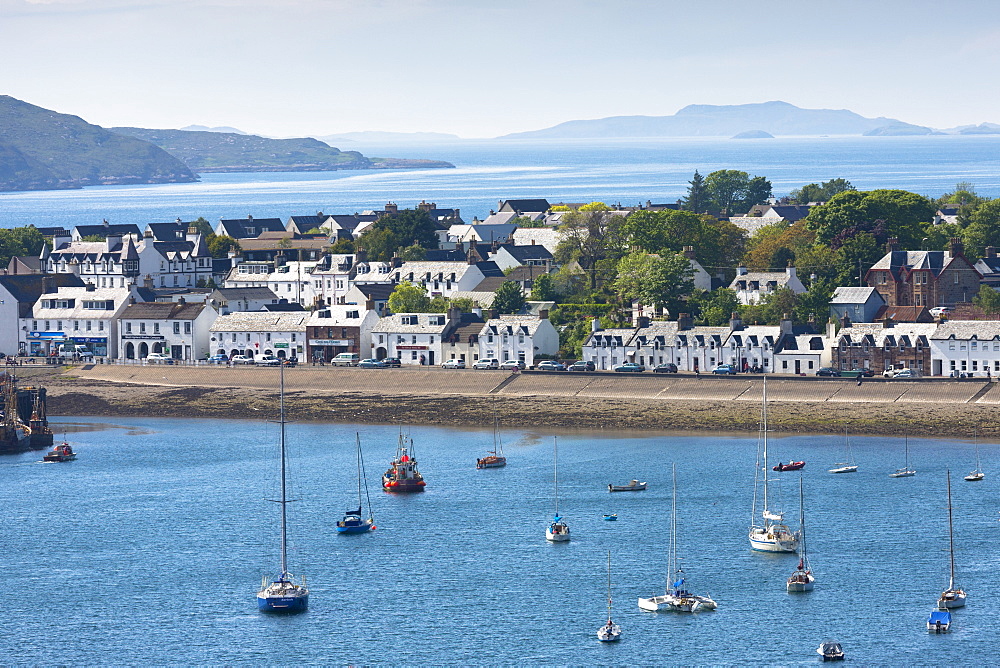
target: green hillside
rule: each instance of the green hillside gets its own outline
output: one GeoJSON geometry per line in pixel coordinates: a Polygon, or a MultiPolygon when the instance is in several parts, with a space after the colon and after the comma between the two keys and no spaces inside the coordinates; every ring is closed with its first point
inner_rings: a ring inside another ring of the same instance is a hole
{"type": "Polygon", "coordinates": [[[9,96],[0,96],[0,191],[75,188],[92,185],[186,182],[196,181],[197,177],[185,164],[162,149],[145,141],[111,132],[71,115],[62,114],[29,104],[9,96]]]}

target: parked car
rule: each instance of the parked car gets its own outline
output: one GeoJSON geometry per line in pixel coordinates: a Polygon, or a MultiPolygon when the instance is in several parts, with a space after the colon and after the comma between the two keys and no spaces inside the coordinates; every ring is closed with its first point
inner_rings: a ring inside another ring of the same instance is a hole
{"type": "Polygon", "coordinates": [[[453,358],[448,360],[442,364],[442,368],[447,369],[466,369],[465,361],[461,359],[457,358],[453,358]]]}
{"type": "Polygon", "coordinates": [[[920,374],[915,370],[907,368],[908,369],[899,369],[890,377],[895,379],[914,378],[919,378],[920,374]]]}
{"type": "Polygon", "coordinates": [[[545,360],[536,365],[536,370],[547,371],[565,371],[566,369],[565,365],[557,361],[551,360],[545,360]]]}
{"type": "Polygon", "coordinates": [[[357,366],[361,368],[386,368],[385,361],[372,358],[367,358],[360,361],[357,366]]]}
{"type": "Polygon", "coordinates": [[[580,360],[580,361],[575,362],[568,367],[568,371],[595,371],[596,367],[593,361],[580,360]]]}
{"type": "Polygon", "coordinates": [[[655,366],[653,370],[654,373],[678,373],[678,367],[673,363],[666,363],[655,366]]]}
{"type": "Polygon", "coordinates": [[[298,362],[298,358],[293,356],[284,360],[283,363],[284,366],[293,367],[297,366],[298,362]]]}
{"type": "Polygon", "coordinates": [[[398,358],[386,358],[382,360],[387,368],[401,368],[401,360],[398,358]]]}
{"type": "Polygon", "coordinates": [[[243,364],[254,364],[254,358],[251,356],[241,355],[233,355],[230,359],[230,363],[234,365],[243,364]]]}
{"type": "Polygon", "coordinates": [[[151,363],[173,364],[173,358],[169,355],[164,353],[160,353],[152,352],[154,353],[149,353],[147,357],[143,359],[143,363],[153,364],[151,363]]]}
{"type": "Polygon", "coordinates": [[[522,370],[526,368],[525,362],[518,360],[509,360],[500,364],[500,369],[505,370],[522,370]]]}
{"type": "Polygon", "coordinates": [[[331,364],[334,366],[357,366],[359,362],[359,355],[356,353],[340,353],[331,360],[331,364]]]}
{"type": "Polygon", "coordinates": [[[498,369],[500,364],[498,359],[480,359],[473,363],[473,368],[481,370],[486,369],[498,369]]]}
{"type": "Polygon", "coordinates": [[[644,366],[634,362],[630,362],[614,367],[613,371],[618,372],[644,372],[645,368],[644,366]]]}
{"type": "Polygon", "coordinates": [[[256,360],[255,364],[261,366],[282,366],[282,360],[276,356],[272,355],[265,354],[256,360]]]}
{"type": "Polygon", "coordinates": [[[731,364],[722,364],[717,366],[713,369],[711,373],[719,375],[734,375],[738,373],[736,366],[731,364]]]}
{"type": "Polygon", "coordinates": [[[848,373],[854,376],[874,377],[875,373],[874,369],[866,368],[856,368],[846,373],[848,373]]]}
{"type": "Polygon", "coordinates": [[[945,318],[953,313],[953,309],[949,307],[940,306],[929,309],[929,314],[936,318],[946,317],[945,318]]]}
{"type": "Polygon", "coordinates": [[[838,370],[830,367],[822,367],[816,372],[815,376],[840,377],[842,373],[838,370]]]}
{"type": "Polygon", "coordinates": [[[207,362],[210,364],[226,364],[229,360],[228,355],[224,354],[216,354],[208,358],[207,362]]]}

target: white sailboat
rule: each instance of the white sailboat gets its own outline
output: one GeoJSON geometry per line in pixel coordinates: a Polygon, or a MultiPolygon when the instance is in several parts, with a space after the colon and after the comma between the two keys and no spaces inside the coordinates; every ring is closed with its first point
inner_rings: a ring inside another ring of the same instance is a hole
{"type": "Polygon", "coordinates": [[[982,481],[984,478],[984,474],[981,468],[978,447],[978,431],[975,431],[975,437],[976,467],[974,470],[964,477],[964,481],[982,481]]]}
{"type": "Polygon", "coordinates": [[[845,443],[846,453],[845,460],[840,463],[836,463],[832,469],[828,472],[837,474],[842,473],[852,473],[858,471],[858,467],[853,458],[852,454],[850,441],[848,433],[847,427],[845,424],[845,443]]]}
{"type": "Polygon", "coordinates": [[[786,591],[791,592],[808,592],[813,590],[815,579],[812,573],[807,554],[803,496],[803,481],[800,475],[799,488],[800,540],[800,559],[797,568],[786,581],[786,591]]]}
{"type": "Polygon", "coordinates": [[[553,542],[566,542],[570,540],[570,531],[568,526],[563,520],[559,513],[558,504],[558,473],[557,464],[558,460],[557,447],[557,437],[554,437],[554,487],[555,509],[553,519],[546,528],[546,540],[553,542]]]}
{"type": "Polygon", "coordinates": [[[893,478],[912,477],[916,475],[916,470],[909,468],[908,457],[908,438],[906,434],[904,434],[904,467],[896,471],[888,476],[893,478]]]}
{"type": "Polygon", "coordinates": [[[798,549],[799,536],[784,524],[783,513],[777,512],[769,507],[767,451],[767,400],[765,375],[763,380],[762,403],[758,449],[758,454],[763,453],[763,465],[759,460],[755,465],[754,497],[751,524],[748,534],[749,541],[752,549],[760,551],[775,552],[794,552],[798,549]],[[762,515],[763,523],[757,523],[757,501],[758,483],[762,472],[762,515]]]}
{"type": "Polygon", "coordinates": [[[308,606],[309,593],[305,583],[305,578],[301,578],[301,584],[295,584],[293,575],[287,571],[287,522],[286,509],[289,502],[286,495],[286,461],[284,391],[284,365],[279,366],[280,388],[279,398],[280,452],[280,526],[280,573],[274,578],[263,577],[261,587],[257,594],[258,608],[261,612],[280,613],[293,613],[304,612],[308,606]]]}
{"type": "Polygon", "coordinates": [[[608,582],[607,601],[608,617],[606,623],[598,629],[597,634],[598,639],[603,642],[614,642],[620,640],[622,631],[619,625],[613,622],[611,614],[612,605],[611,586],[611,553],[609,549],[608,556],[608,582]]]}
{"type": "Polygon", "coordinates": [[[949,609],[963,607],[966,603],[967,593],[961,588],[955,586],[955,567],[954,552],[953,529],[953,514],[951,500],[950,470],[947,470],[947,479],[948,516],[949,538],[950,570],[949,584],[948,588],[940,596],[937,603],[939,609],[949,609]]]}
{"type": "Polygon", "coordinates": [[[673,471],[673,490],[671,508],[670,535],[670,542],[668,554],[668,567],[666,588],[664,594],[646,598],[640,597],[637,605],[643,610],[653,612],[663,611],[676,612],[696,612],[702,610],[713,610],[717,609],[717,603],[709,596],[696,595],[684,588],[686,578],[683,570],[679,565],[677,553],[677,499],[676,468],[674,464],[673,471]]]}

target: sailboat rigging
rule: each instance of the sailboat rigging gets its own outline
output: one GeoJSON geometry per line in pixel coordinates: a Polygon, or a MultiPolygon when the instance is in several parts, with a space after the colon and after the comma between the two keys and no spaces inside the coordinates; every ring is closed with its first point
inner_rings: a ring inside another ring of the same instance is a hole
{"type": "Polygon", "coordinates": [[[755,472],[754,495],[751,524],[748,534],[749,541],[752,549],[760,551],[775,552],[796,552],[800,538],[784,524],[783,513],[776,512],[769,507],[767,455],[767,391],[765,374],[763,381],[761,417],[758,444],[758,453],[763,453],[763,462],[755,462],[755,472]],[[761,516],[764,522],[758,524],[757,515],[757,497],[758,481],[762,477],[762,495],[763,507],[761,516]]]}
{"type": "Polygon", "coordinates": [[[955,566],[953,532],[953,512],[951,500],[950,469],[947,472],[947,484],[949,543],[950,571],[948,588],[941,595],[937,603],[939,609],[947,609],[963,607],[966,603],[967,594],[963,589],[955,586],[955,566]]]}
{"type": "Polygon", "coordinates": [[[673,489],[671,506],[670,541],[668,556],[667,581],[664,594],[645,598],[640,597],[637,602],[640,609],[653,612],[662,611],[685,612],[696,612],[700,610],[713,610],[717,609],[717,603],[709,596],[696,595],[685,588],[686,577],[683,570],[680,566],[677,551],[677,504],[676,465],[672,465],[673,479],[673,489]]]}
{"type": "Polygon", "coordinates": [[[370,497],[368,493],[367,482],[360,441],[360,435],[356,434],[357,457],[358,501],[357,510],[345,510],[344,518],[336,524],[338,533],[349,534],[365,533],[376,529],[371,504],[370,497]],[[362,518],[362,482],[364,482],[364,491],[368,509],[368,518],[362,518]]]}
{"type": "Polygon", "coordinates": [[[570,531],[568,526],[563,520],[559,513],[558,502],[559,498],[558,489],[558,470],[557,466],[558,460],[557,437],[554,437],[554,444],[553,448],[554,456],[554,488],[555,510],[553,519],[546,528],[546,539],[551,542],[566,542],[570,540],[570,531]]]}
{"type": "Polygon", "coordinates": [[[609,549],[608,554],[607,604],[608,615],[606,623],[598,629],[597,634],[598,639],[603,642],[612,642],[620,640],[621,636],[621,629],[619,625],[613,622],[611,613],[612,607],[611,584],[611,553],[609,549]]]}
{"type": "Polygon", "coordinates": [[[800,475],[799,486],[800,543],[800,559],[797,568],[786,581],[786,591],[791,592],[807,592],[813,590],[815,578],[812,573],[807,554],[804,514],[803,491],[803,480],[800,475]]]}
{"type": "Polygon", "coordinates": [[[979,455],[978,442],[978,429],[974,432],[976,461],[976,468],[963,478],[966,481],[982,481],[984,478],[984,474],[981,468],[979,455]]]}
{"type": "Polygon", "coordinates": [[[258,609],[263,612],[280,613],[294,613],[303,612],[308,608],[309,593],[303,576],[299,585],[294,582],[294,577],[287,569],[287,504],[291,502],[287,499],[286,466],[286,457],[284,389],[284,365],[279,367],[280,388],[279,393],[279,413],[280,437],[279,441],[280,477],[280,562],[280,572],[276,578],[271,579],[265,575],[257,595],[258,609]]]}
{"type": "Polygon", "coordinates": [[[908,477],[914,477],[917,472],[909,467],[908,458],[908,436],[904,431],[904,467],[895,471],[895,472],[889,475],[889,477],[895,478],[908,477]]]}
{"type": "Polygon", "coordinates": [[[507,462],[506,458],[503,453],[501,440],[499,430],[499,419],[496,410],[496,405],[494,400],[493,431],[493,449],[487,451],[487,456],[477,459],[476,469],[498,468],[506,466],[507,462]]]}
{"type": "Polygon", "coordinates": [[[829,469],[829,473],[850,473],[858,471],[858,467],[853,458],[852,454],[850,441],[846,424],[845,427],[845,446],[846,452],[845,461],[835,464],[833,469],[829,469]]]}

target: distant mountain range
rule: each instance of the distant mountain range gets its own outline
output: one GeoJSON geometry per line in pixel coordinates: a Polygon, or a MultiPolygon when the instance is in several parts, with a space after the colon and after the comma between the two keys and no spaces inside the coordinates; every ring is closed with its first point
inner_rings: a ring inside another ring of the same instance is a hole
{"type": "Polygon", "coordinates": [[[344,143],[391,144],[395,145],[412,143],[416,144],[423,143],[442,143],[462,140],[459,136],[453,134],[433,132],[414,132],[410,133],[379,131],[358,131],[315,137],[327,143],[344,143]]]}
{"type": "Polygon", "coordinates": [[[138,128],[119,128],[105,129],[74,116],[58,113],[6,96],[0,96],[0,191],[62,189],[95,185],[188,182],[196,181],[198,172],[315,171],[348,169],[445,168],[454,166],[445,161],[392,158],[369,158],[356,151],[342,151],[314,138],[272,139],[246,134],[232,128],[209,128],[202,130],[154,130],[138,128]]]}
{"type": "MultiPolygon", "coordinates": [[[[591,120],[577,120],[565,122],[545,129],[504,135],[501,139],[584,139],[662,137],[702,137],[767,136],[866,135],[906,135],[939,133],[935,130],[886,117],[867,118],[848,110],[804,109],[780,100],[762,103],[720,106],[712,105],[690,105],[670,116],[620,116],[591,120]]],[[[993,133],[1000,134],[1000,128],[995,128],[990,124],[984,124],[986,130],[967,130],[962,134],[983,134],[993,127],[993,133]]]]}
{"type": "Polygon", "coordinates": [[[108,131],[74,116],[62,114],[29,104],[9,96],[0,96],[0,191],[66,189],[95,185],[189,182],[198,180],[192,170],[180,160],[155,145],[108,131]]]}

